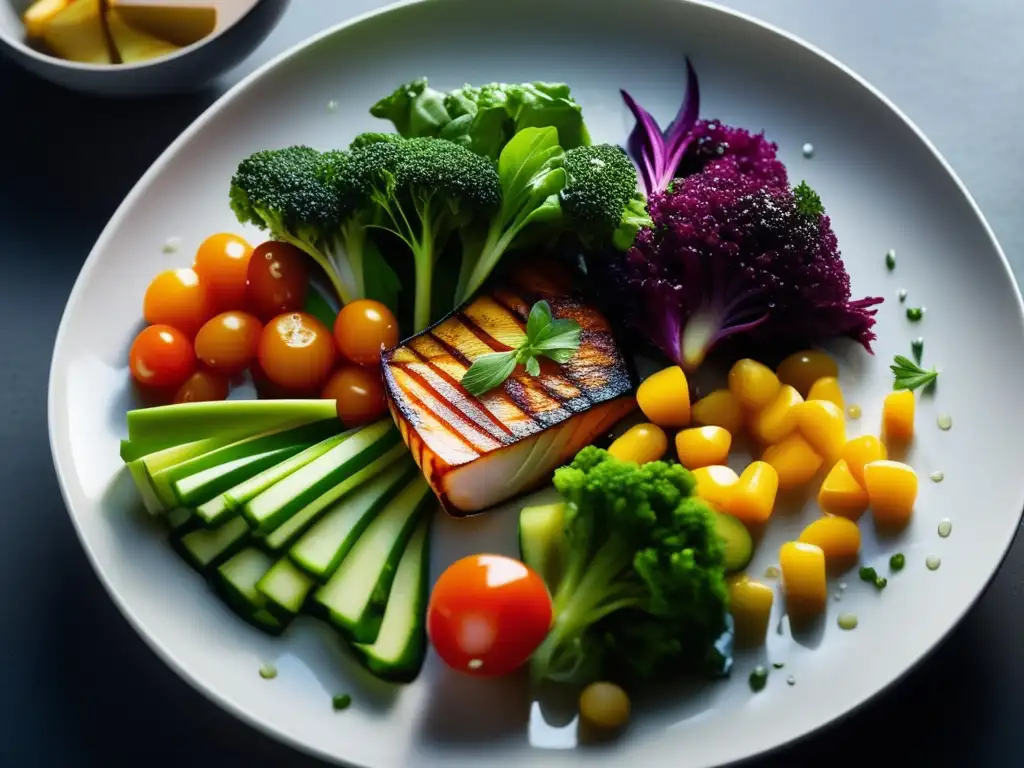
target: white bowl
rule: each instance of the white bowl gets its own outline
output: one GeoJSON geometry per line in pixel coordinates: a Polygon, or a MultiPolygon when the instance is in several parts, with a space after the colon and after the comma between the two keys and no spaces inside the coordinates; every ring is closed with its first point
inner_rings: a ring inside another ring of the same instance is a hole
{"type": "Polygon", "coordinates": [[[111,65],[81,63],[64,60],[32,47],[27,42],[21,15],[33,0],[0,0],[0,48],[19,64],[42,78],[73,90],[105,96],[138,96],[195,90],[239,63],[259,45],[276,25],[290,0],[259,0],[233,23],[170,55],[139,63],[111,65]]]}

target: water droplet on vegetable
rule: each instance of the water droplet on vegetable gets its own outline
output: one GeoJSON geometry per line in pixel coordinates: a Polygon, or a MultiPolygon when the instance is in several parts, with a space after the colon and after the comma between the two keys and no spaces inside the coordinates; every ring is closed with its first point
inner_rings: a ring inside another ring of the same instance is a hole
{"type": "Polygon", "coordinates": [[[269,680],[274,679],[277,675],[277,669],[273,664],[265,663],[259,669],[259,674],[261,678],[269,680]]]}
{"type": "Polygon", "coordinates": [[[850,419],[856,420],[861,418],[862,414],[862,408],[858,405],[854,404],[847,407],[847,414],[850,419]]]}
{"type": "Polygon", "coordinates": [[[930,570],[934,571],[938,569],[941,563],[941,559],[936,555],[928,555],[925,561],[926,567],[930,570]]]}
{"type": "Polygon", "coordinates": [[[952,529],[952,525],[951,521],[947,519],[943,519],[938,526],[938,535],[943,538],[946,538],[950,536],[952,529]]]}
{"type": "Polygon", "coordinates": [[[929,477],[933,482],[938,483],[942,482],[944,479],[944,473],[941,471],[935,471],[930,473],[929,477]]]}
{"type": "Polygon", "coordinates": [[[802,149],[802,153],[805,158],[809,159],[814,156],[815,149],[813,145],[808,142],[803,145],[802,149]]]}
{"type": "Polygon", "coordinates": [[[856,615],[851,613],[843,613],[838,616],[837,621],[839,627],[844,630],[854,630],[858,625],[858,619],[856,615]]]}

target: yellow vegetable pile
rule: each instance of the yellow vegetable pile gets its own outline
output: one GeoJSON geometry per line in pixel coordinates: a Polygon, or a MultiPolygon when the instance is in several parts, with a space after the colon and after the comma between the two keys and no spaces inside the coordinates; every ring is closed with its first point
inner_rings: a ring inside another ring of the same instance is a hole
{"type": "MultiPolygon", "coordinates": [[[[715,390],[691,405],[687,378],[679,367],[667,367],[644,380],[637,392],[638,405],[650,423],[636,424],[608,447],[615,457],[640,463],[661,459],[670,448],[666,429],[678,430],[673,441],[678,460],[695,474],[698,496],[755,531],[771,519],[779,492],[800,489],[824,473],[816,497],[824,516],[807,526],[796,541],[784,543],[778,556],[787,610],[793,621],[820,615],[826,606],[826,568],[853,566],[860,551],[861,537],[857,522],[869,508],[877,527],[899,528],[910,522],[918,490],[917,474],[909,465],[888,459],[886,443],[904,445],[913,438],[915,401],[912,391],[891,392],[884,401],[881,435],[847,438],[845,404],[835,361],[820,350],[791,354],[775,371],[751,358],[738,361],[729,372],[727,389],[715,390]],[[760,447],[761,459],[750,463],[739,475],[725,464],[735,439],[744,431],[760,447]]],[[[764,642],[773,595],[771,588],[742,574],[730,580],[730,598],[738,643],[753,644],[764,642]]]]}
{"type": "Polygon", "coordinates": [[[22,18],[29,41],[65,60],[93,64],[124,64],[141,62],[170,54],[210,34],[216,26],[217,10],[211,5],[184,0],[37,0],[24,13],[22,18]]]}

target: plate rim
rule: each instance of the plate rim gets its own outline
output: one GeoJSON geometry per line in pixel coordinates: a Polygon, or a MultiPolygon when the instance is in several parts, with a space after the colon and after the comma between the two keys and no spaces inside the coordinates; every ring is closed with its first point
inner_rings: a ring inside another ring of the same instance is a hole
{"type": "MultiPolygon", "coordinates": [[[[64,505],[81,546],[97,578],[123,617],[152,651],[186,683],[213,704],[277,742],[328,763],[345,766],[355,764],[299,740],[253,712],[235,705],[226,695],[197,679],[164,643],[132,612],[111,582],[87,540],[71,501],[58,449],[54,421],[58,397],[58,383],[54,375],[57,357],[69,323],[69,310],[84,289],[86,278],[97,266],[100,255],[133,204],[178,151],[217,114],[257,81],[290,59],[327,38],[381,16],[402,12],[407,7],[445,4],[450,0],[398,0],[338,23],[298,41],[248,74],[209,105],[166,147],[139,178],[106,223],[81,266],[65,305],[53,344],[48,376],[47,399],[47,427],[51,456],[64,505]]],[[[807,51],[851,79],[900,119],[935,159],[963,197],[995,251],[1015,298],[1019,317],[1024,321],[1024,296],[998,238],[968,187],[924,131],[876,86],[833,55],[796,34],[749,13],[724,6],[714,0],[662,0],[701,7],[757,27],[807,51]]],[[[759,752],[728,763],[735,766],[746,765],[792,747],[841,724],[890,691],[929,660],[963,622],[991,586],[1020,533],[1024,507],[1018,513],[1017,524],[982,585],[947,629],[931,641],[924,653],[879,688],[842,713],[806,731],[759,752]]]]}

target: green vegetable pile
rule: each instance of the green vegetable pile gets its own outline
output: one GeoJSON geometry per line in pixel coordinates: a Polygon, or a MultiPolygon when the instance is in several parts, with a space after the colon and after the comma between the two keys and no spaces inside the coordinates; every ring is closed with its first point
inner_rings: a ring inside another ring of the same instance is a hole
{"type": "Polygon", "coordinates": [[[553,482],[565,501],[561,576],[551,585],[555,617],[550,633],[530,660],[533,678],[585,682],[605,676],[640,680],[673,671],[727,671],[729,656],[720,648],[729,628],[723,545],[715,532],[712,510],[695,496],[695,479],[683,466],[659,461],[639,465],[614,459],[605,450],[590,446],[579,452],[571,464],[556,471],[553,482]]]}
{"type": "Polygon", "coordinates": [[[304,145],[260,151],[242,160],[231,182],[230,199],[237,218],[305,251],[323,270],[343,303],[366,297],[384,302],[399,313],[401,301],[410,309],[412,332],[420,331],[470,297],[484,284],[506,253],[549,245],[571,236],[583,248],[629,248],[639,228],[649,223],[645,198],[637,192],[637,172],[624,151],[610,145],[591,145],[579,105],[570,99],[567,86],[542,83],[467,87],[445,95],[427,88],[425,81],[414,81],[373,107],[372,114],[391,120],[398,133],[362,133],[345,149],[320,151],[304,145]],[[458,265],[449,270],[437,266],[451,252],[458,265]],[[457,284],[443,285],[434,277],[457,273],[457,284]]]}

